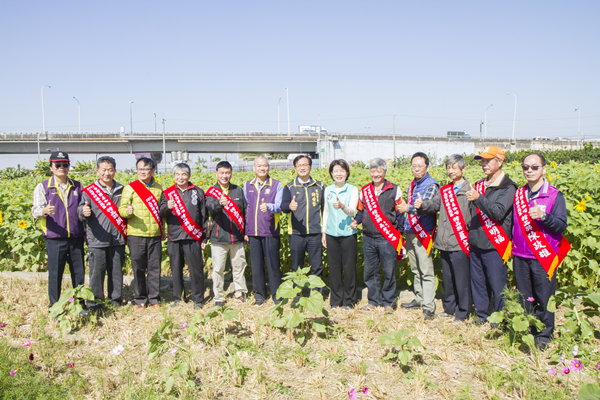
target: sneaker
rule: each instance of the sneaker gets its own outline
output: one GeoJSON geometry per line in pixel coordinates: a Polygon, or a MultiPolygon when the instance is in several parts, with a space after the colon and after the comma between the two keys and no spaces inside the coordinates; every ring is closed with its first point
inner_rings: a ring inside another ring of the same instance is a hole
{"type": "Polygon", "coordinates": [[[394,308],[391,306],[385,306],[384,309],[385,314],[392,314],[394,312],[394,308]]]}
{"type": "Polygon", "coordinates": [[[460,325],[464,324],[465,321],[460,319],[455,319],[449,324],[452,325],[460,325]]]}
{"type": "Polygon", "coordinates": [[[402,303],[401,306],[402,308],[407,309],[419,309],[421,308],[421,304],[416,301],[416,298],[409,303],[402,303]]]}
{"type": "Polygon", "coordinates": [[[344,311],[350,311],[352,308],[349,306],[343,306],[342,309],[344,311]]]}
{"type": "Polygon", "coordinates": [[[225,302],[223,301],[215,301],[215,306],[219,307],[223,307],[225,304],[225,302]]]}
{"type": "Polygon", "coordinates": [[[443,318],[453,318],[454,316],[453,314],[449,314],[445,312],[443,312],[439,314],[436,316],[443,318]]]}
{"type": "Polygon", "coordinates": [[[202,309],[204,305],[203,303],[194,303],[193,308],[194,309],[202,309]]]}
{"type": "Polygon", "coordinates": [[[237,296],[234,298],[242,303],[244,303],[246,300],[244,296],[244,294],[239,295],[241,296],[237,296]]]}
{"type": "Polygon", "coordinates": [[[423,310],[423,314],[424,318],[425,321],[429,321],[434,320],[435,316],[435,313],[431,311],[427,310],[423,310]]]}
{"type": "Polygon", "coordinates": [[[154,304],[152,305],[149,306],[155,309],[158,309],[162,306],[159,304],[154,304]]]}
{"type": "Polygon", "coordinates": [[[255,301],[254,306],[256,307],[260,307],[264,304],[265,300],[261,299],[255,299],[255,301]]]}
{"type": "Polygon", "coordinates": [[[370,304],[366,304],[368,305],[364,306],[359,310],[364,311],[371,311],[376,309],[376,306],[370,304]]]}
{"type": "Polygon", "coordinates": [[[332,310],[337,309],[339,309],[343,307],[339,305],[337,305],[333,306],[332,304],[331,308],[332,310]]]}
{"type": "Polygon", "coordinates": [[[137,310],[141,310],[145,309],[145,304],[139,304],[135,306],[136,311],[137,310]]]}
{"type": "Polygon", "coordinates": [[[89,314],[89,310],[87,309],[83,309],[83,310],[79,312],[80,316],[85,317],[89,314]]]}

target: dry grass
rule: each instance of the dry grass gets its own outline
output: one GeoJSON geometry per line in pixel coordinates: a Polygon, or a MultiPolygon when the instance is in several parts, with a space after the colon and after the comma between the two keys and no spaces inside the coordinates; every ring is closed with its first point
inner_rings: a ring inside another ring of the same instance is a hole
{"type": "MultiPolygon", "coordinates": [[[[510,387],[495,381],[489,370],[509,372],[517,366],[523,366],[520,373],[526,372],[534,385],[559,388],[558,383],[548,376],[548,352],[529,354],[509,349],[502,338],[487,338],[489,326],[450,325],[451,320],[440,318],[425,323],[419,311],[398,310],[389,316],[382,311],[362,312],[358,310],[365,302],[349,312],[334,310],[329,313],[333,327],[345,327],[345,331],[327,338],[313,335],[304,347],[296,345],[292,331],[275,329],[259,322],[269,314],[272,301],[260,308],[254,307],[251,301],[242,304],[230,298],[228,304],[242,312],[240,319],[241,328],[230,324],[227,330],[227,340],[222,339],[220,328],[213,324],[203,326],[196,342],[191,344],[180,324],[190,321],[195,312],[190,303],[172,307],[135,311],[130,305],[99,318],[97,325],[88,323],[76,332],[62,335],[55,321],[44,322],[47,315],[46,281],[40,280],[9,279],[5,276],[0,279],[0,301],[12,305],[16,310],[0,309],[0,322],[5,322],[7,334],[0,340],[18,349],[26,340],[33,340],[32,350],[36,355],[34,363],[51,379],[60,381],[70,363],[75,363],[75,370],[88,381],[87,398],[95,399],[136,397],[132,394],[146,391],[160,398],[167,376],[164,369],[173,367],[178,359],[184,360],[192,371],[200,390],[189,398],[214,399],[344,399],[351,388],[370,388],[367,396],[360,394],[359,398],[382,399],[456,399],[529,398],[527,384],[510,387]],[[422,358],[416,358],[409,368],[381,360],[387,350],[376,341],[383,333],[408,328],[427,348],[422,358]],[[153,331],[164,320],[164,315],[173,317],[182,347],[176,356],[167,353],[151,362],[147,355],[148,343],[153,331]],[[226,356],[236,352],[244,368],[248,368],[245,378],[237,371],[219,363],[219,354],[226,356]],[[120,356],[114,356],[111,351],[118,344],[126,349],[120,356]],[[203,341],[203,335],[218,338],[216,346],[203,341]],[[190,347],[189,357],[183,349],[190,347]]],[[[124,293],[126,300],[132,297],[131,287],[126,287],[124,293]]],[[[170,298],[169,288],[162,293],[168,302],[170,298]]],[[[203,309],[204,314],[213,304],[208,304],[203,309]]],[[[564,396],[572,397],[569,388],[564,396]]]]}

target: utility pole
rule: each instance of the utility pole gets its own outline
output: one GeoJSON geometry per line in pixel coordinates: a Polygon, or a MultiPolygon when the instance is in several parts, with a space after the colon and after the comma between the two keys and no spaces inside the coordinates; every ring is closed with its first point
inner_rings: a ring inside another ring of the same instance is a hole
{"type": "Polygon", "coordinates": [[[393,118],[393,162],[395,165],[396,151],[396,142],[395,123],[395,115],[396,117],[395,110],[394,109],[393,118]]]}
{"type": "Polygon", "coordinates": [[[285,89],[286,90],[287,104],[287,111],[288,129],[288,135],[290,135],[291,134],[290,129],[290,124],[289,107],[289,94],[287,86],[285,89]]]}
{"type": "Polygon", "coordinates": [[[166,149],[165,130],[165,124],[166,120],[164,118],[164,113],[161,113],[163,130],[163,153],[164,171],[165,175],[167,172],[167,166],[166,149]]]}
{"type": "Polygon", "coordinates": [[[318,143],[317,147],[319,158],[319,168],[323,167],[322,166],[321,143],[321,137],[320,118],[320,112],[318,115],[319,126],[318,131],[318,143]]]}

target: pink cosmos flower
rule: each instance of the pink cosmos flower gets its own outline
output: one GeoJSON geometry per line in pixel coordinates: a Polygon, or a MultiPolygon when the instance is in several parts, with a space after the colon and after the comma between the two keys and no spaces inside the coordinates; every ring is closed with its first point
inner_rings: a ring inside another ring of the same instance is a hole
{"type": "Polygon", "coordinates": [[[528,297],[527,300],[529,302],[533,302],[536,300],[532,297],[528,297]]]}
{"type": "Polygon", "coordinates": [[[34,356],[32,352],[29,356],[29,361],[33,361],[34,360],[34,356]]]}
{"type": "Polygon", "coordinates": [[[552,375],[556,375],[556,370],[554,368],[550,368],[548,371],[549,374],[552,375]]]}
{"type": "Polygon", "coordinates": [[[74,302],[74,298],[72,297],[70,297],[69,300],[69,302],[72,302],[70,303],[74,302]]]}
{"type": "Polygon", "coordinates": [[[596,364],[596,369],[600,370],[600,362],[596,364]]]}
{"type": "Polygon", "coordinates": [[[75,363],[71,363],[70,365],[69,363],[69,368],[73,368],[75,365],[75,363]]]}
{"type": "Polygon", "coordinates": [[[574,345],[572,353],[574,358],[575,357],[576,357],[578,353],[579,348],[578,345],[574,345]]]}
{"type": "Polygon", "coordinates": [[[6,324],[7,323],[0,323],[0,328],[3,328],[6,324]]]}
{"type": "Polygon", "coordinates": [[[571,372],[569,368],[565,366],[562,370],[562,373],[566,375],[570,373],[571,372]]]}
{"type": "Polygon", "coordinates": [[[11,373],[8,373],[12,376],[15,375],[18,370],[18,368],[16,369],[9,372],[11,373]]]}
{"type": "Polygon", "coordinates": [[[570,363],[571,366],[574,371],[581,371],[581,370],[583,367],[580,361],[576,359],[574,361],[573,359],[570,363]]]}
{"type": "Polygon", "coordinates": [[[69,371],[68,376],[72,376],[72,372],[70,372],[69,371]]]}
{"type": "Polygon", "coordinates": [[[176,354],[178,350],[177,348],[174,348],[170,350],[170,352],[173,356],[174,355],[176,354]]]}
{"type": "Polygon", "coordinates": [[[186,322],[182,324],[182,328],[186,328],[188,325],[188,323],[186,322]]]}
{"type": "Polygon", "coordinates": [[[362,389],[362,393],[365,394],[367,394],[369,391],[370,390],[366,387],[362,389]]]}
{"type": "Polygon", "coordinates": [[[563,353],[562,352],[561,357],[559,363],[563,363],[565,358],[565,354],[563,353]]]}
{"type": "Polygon", "coordinates": [[[32,341],[28,341],[26,342],[25,342],[23,346],[25,347],[29,347],[33,342],[32,341]]]}
{"type": "Polygon", "coordinates": [[[356,400],[357,398],[357,394],[355,389],[353,388],[348,392],[349,400],[356,400]]]}

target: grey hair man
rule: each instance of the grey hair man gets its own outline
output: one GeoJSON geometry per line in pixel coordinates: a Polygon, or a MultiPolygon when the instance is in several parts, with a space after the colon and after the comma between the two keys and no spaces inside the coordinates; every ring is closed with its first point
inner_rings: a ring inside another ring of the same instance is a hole
{"type": "Polygon", "coordinates": [[[207,219],[204,190],[189,182],[191,173],[190,167],[184,163],[178,163],[173,170],[175,184],[162,193],[160,205],[160,216],[166,219],[168,236],[167,247],[173,279],[173,295],[176,300],[173,306],[177,305],[181,300],[185,300],[183,272],[184,265],[187,261],[191,283],[192,292],[191,297],[195,308],[200,308],[204,301],[204,290],[203,253],[207,240],[207,219]]]}

